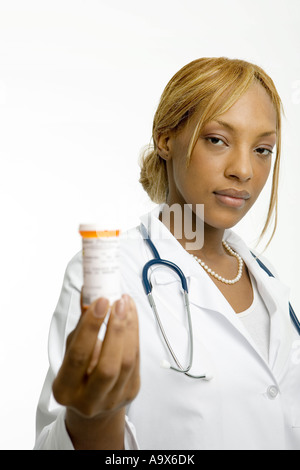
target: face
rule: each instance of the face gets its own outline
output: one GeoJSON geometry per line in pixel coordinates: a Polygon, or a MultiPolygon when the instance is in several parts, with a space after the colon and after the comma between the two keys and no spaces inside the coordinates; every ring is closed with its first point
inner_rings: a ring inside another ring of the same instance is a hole
{"type": "Polygon", "coordinates": [[[204,127],[196,144],[188,168],[186,164],[186,156],[189,143],[197,121],[197,117],[191,120],[180,133],[173,133],[160,138],[158,145],[161,156],[167,160],[167,166],[169,182],[169,195],[167,201],[169,205],[176,203],[183,204],[204,204],[205,223],[213,227],[220,229],[230,228],[240,221],[256,201],[268,178],[272,161],[272,151],[276,142],[276,112],[269,96],[260,84],[254,84],[227,112],[219,116],[204,127]]]}

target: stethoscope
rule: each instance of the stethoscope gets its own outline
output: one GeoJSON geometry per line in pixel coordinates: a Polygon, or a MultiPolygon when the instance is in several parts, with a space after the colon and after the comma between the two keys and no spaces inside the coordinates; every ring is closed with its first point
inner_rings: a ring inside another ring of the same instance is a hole
{"type": "Polygon", "coordinates": [[[154,258],[147,262],[144,267],[142,273],[142,279],[145,291],[150,305],[154,314],[164,340],[167,347],[177,367],[171,365],[168,361],[164,360],[161,365],[166,368],[172,369],[172,370],[186,375],[191,378],[207,380],[211,380],[212,376],[205,373],[198,375],[191,375],[189,372],[193,364],[193,353],[194,349],[193,340],[193,330],[191,316],[187,282],[185,275],[179,267],[170,261],[161,258],[154,244],[150,238],[146,228],[142,223],[140,229],[142,236],[151,250],[154,258]],[[183,367],[179,361],[171,345],[161,321],[152,293],[152,285],[148,278],[148,270],[155,265],[161,265],[171,269],[177,274],[181,282],[184,298],[184,305],[187,316],[189,344],[189,358],[187,367],[183,367]]]}
{"type": "MultiPolygon", "coordinates": [[[[167,361],[163,361],[161,365],[166,368],[170,368],[174,371],[182,373],[192,378],[207,380],[214,378],[206,373],[199,375],[192,375],[189,372],[193,364],[193,330],[191,316],[187,282],[185,275],[179,267],[170,261],[165,260],[161,258],[154,244],[150,238],[147,229],[142,223],[140,229],[142,236],[151,250],[154,258],[146,263],[142,272],[142,279],[145,291],[154,314],[167,347],[177,367],[173,366],[167,361]],[[148,270],[155,265],[161,265],[172,269],[178,276],[181,282],[184,296],[184,304],[187,316],[188,325],[189,347],[189,358],[187,367],[183,367],[179,361],[169,341],[160,319],[152,293],[152,285],[148,278],[148,270]]],[[[292,322],[298,334],[300,335],[300,323],[290,303],[289,304],[289,311],[292,322]]],[[[270,277],[275,277],[262,262],[252,253],[259,265],[270,277]]]]}

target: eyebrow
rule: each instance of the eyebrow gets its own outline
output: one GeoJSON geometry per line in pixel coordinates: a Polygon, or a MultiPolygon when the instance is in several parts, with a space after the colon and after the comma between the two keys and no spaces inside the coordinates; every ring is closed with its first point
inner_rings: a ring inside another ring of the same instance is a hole
{"type": "MultiPolygon", "coordinates": [[[[222,126],[235,133],[238,131],[233,127],[233,126],[226,122],[221,120],[215,120],[215,122],[216,122],[222,126]]],[[[277,133],[276,132],[275,130],[270,130],[272,131],[267,131],[262,133],[257,136],[260,137],[264,137],[269,136],[277,133]]]]}

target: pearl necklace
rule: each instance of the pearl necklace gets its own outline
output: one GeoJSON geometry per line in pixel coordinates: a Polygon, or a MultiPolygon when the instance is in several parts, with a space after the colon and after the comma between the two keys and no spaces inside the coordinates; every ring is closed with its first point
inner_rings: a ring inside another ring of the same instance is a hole
{"type": "Polygon", "coordinates": [[[238,273],[236,277],[234,279],[230,280],[224,278],[216,273],[205,264],[205,262],[200,259],[196,256],[195,255],[191,255],[210,275],[214,277],[218,280],[226,284],[227,284],[231,285],[236,283],[241,279],[243,270],[243,261],[240,255],[238,254],[223,240],[222,243],[225,249],[232,255],[237,258],[238,262],[238,273]]]}

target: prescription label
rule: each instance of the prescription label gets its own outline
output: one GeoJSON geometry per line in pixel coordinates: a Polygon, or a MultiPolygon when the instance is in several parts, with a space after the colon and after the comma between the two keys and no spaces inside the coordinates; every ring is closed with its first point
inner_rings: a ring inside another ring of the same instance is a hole
{"type": "Polygon", "coordinates": [[[111,304],[120,298],[120,268],[119,263],[120,259],[119,250],[120,245],[118,237],[102,237],[100,238],[83,238],[82,243],[83,275],[84,280],[83,293],[83,305],[87,306],[100,297],[105,297],[109,299],[111,304]]]}

